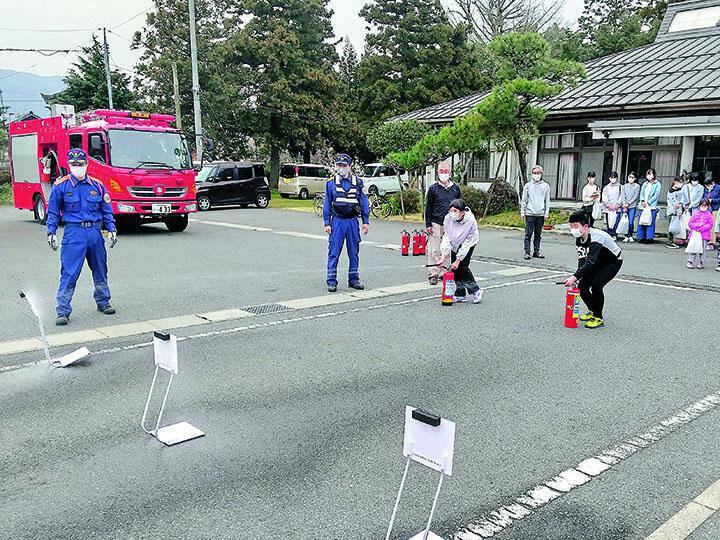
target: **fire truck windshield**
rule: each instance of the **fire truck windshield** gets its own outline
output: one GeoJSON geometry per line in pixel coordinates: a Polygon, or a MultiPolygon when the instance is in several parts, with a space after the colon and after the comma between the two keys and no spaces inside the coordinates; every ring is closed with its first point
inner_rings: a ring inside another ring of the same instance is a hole
{"type": "Polygon", "coordinates": [[[160,168],[191,169],[191,159],[186,141],[179,133],[132,130],[124,130],[112,129],[108,131],[110,151],[110,163],[113,167],[152,169],[160,168]]]}

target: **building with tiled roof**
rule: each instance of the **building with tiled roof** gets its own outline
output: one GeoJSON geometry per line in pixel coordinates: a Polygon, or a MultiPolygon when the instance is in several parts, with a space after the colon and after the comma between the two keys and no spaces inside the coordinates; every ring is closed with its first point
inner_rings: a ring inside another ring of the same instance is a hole
{"type": "MultiPolygon", "coordinates": [[[[594,171],[606,181],[611,171],[618,171],[622,177],[635,170],[642,179],[647,168],[654,167],[664,185],[683,171],[704,171],[707,175],[720,175],[720,0],[691,0],[669,5],[655,43],[593,60],[585,64],[589,76],[576,87],[568,90],[543,104],[549,112],[538,140],[531,149],[529,162],[543,165],[554,199],[578,200],[587,172],[594,171]]],[[[473,109],[488,94],[476,94],[407,113],[392,120],[415,119],[437,126],[445,124],[473,109]]],[[[499,164],[500,175],[517,182],[516,161],[510,158],[500,165],[498,154],[492,153],[489,158],[472,162],[470,180],[491,181],[499,164]]]]}

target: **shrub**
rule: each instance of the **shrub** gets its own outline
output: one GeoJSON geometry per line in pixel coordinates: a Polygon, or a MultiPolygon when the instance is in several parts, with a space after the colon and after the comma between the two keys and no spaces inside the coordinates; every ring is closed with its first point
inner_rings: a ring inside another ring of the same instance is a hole
{"type": "Polygon", "coordinates": [[[461,197],[465,203],[470,209],[476,217],[481,217],[488,197],[487,191],[468,186],[461,186],[461,197]]]}
{"type": "MultiPolygon", "coordinates": [[[[421,209],[421,200],[422,196],[420,191],[412,189],[403,190],[403,200],[406,213],[418,213],[421,209]]],[[[395,193],[390,196],[390,200],[393,210],[397,210],[397,213],[400,213],[401,209],[399,193],[395,193]]]]}
{"type": "Polygon", "coordinates": [[[9,169],[4,169],[0,168],[0,184],[10,183],[11,179],[10,178],[10,173],[9,169]]]}
{"type": "Polygon", "coordinates": [[[488,210],[488,215],[495,215],[506,211],[519,210],[518,195],[515,189],[504,180],[496,180],[492,196],[488,210]]]}

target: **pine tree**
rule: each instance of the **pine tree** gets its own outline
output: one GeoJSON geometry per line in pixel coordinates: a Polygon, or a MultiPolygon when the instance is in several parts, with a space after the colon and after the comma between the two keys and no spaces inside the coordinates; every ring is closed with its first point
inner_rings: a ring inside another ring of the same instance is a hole
{"type": "Polygon", "coordinates": [[[477,49],[467,41],[467,26],[453,26],[450,22],[440,0],[408,0],[401,2],[390,0],[376,0],[364,7],[361,13],[372,30],[367,36],[366,50],[359,67],[360,101],[362,109],[372,122],[376,122],[393,115],[469,94],[488,87],[489,83],[481,66],[477,49]]]}
{"type": "Polygon", "coordinates": [[[339,64],[339,73],[341,82],[346,86],[349,87],[356,85],[358,68],[359,63],[357,53],[354,47],[348,38],[345,38],[342,52],[339,64]]]}
{"type": "MultiPolygon", "coordinates": [[[[81,52],[78,59],[63,80],[67,88],[51,97],[51,102],[74,105],[77,111],[108,108],[108,97],[103,48],[95,35],[92,36],[92,44],[81,48],[81,52]]],[[[132,109],[136,104],[136,97],[130,88],[130,78],[120,71],[111,69],[111,83],[113,91],[114,109],[132,109]]]]}

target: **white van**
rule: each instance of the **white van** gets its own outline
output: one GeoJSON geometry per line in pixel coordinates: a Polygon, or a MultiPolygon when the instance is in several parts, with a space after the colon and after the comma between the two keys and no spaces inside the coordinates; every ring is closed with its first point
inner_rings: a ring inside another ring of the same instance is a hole
{"type": "MultiPolygon", "coordinates": [[[[381,163],[371,163],[364,166],[363,172],[360,176],[364,184],[364,189],[368,194],[372,194],[376,193],[381,194],[399,192],[400,188],[397,177],[397,173],[395,169],[381,163]]],[[[403,169],[399,169],[400,177],[403,184],[403,189],[409,188],[409,174],[403,169]]]]}
{"type": "Polygon", "coordinates": [[[324,193],[326,184],[331,175],[330,171],[323,165],[313,164],[298,164],[290,163],[281,165],[278,190],[282,198],[287,198],[291,196],[296,196],[300,199],[304,200],[314,196],[318,193],[324,193]]]}

